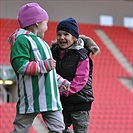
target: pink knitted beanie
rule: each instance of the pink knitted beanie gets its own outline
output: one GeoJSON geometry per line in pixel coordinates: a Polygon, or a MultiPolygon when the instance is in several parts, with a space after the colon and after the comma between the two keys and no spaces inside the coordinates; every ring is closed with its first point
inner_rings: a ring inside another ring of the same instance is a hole
{"type": "Polygon", "coordinates": [[[25,5],[20,8],[18,16],[18,21],[20,25],[21,29],[22,28],[29,26],[38,22],[40,22],[45,21],[49,19],[48,14],[47,12],[36,3],[29,3],[25,5]]]}

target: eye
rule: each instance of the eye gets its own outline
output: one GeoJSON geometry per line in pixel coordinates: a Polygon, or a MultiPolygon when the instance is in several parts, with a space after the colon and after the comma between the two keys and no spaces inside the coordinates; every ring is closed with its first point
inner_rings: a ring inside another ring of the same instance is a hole
{"type": "Polygon", "coordinates": [[[70,34],[66,33],[63,35],[67,36],[70,34]]]}
{"type": "Polygon", "coordinates": [[[59,33],[57,33],[57,36],[61,36],[61,34],[59,33]]]}

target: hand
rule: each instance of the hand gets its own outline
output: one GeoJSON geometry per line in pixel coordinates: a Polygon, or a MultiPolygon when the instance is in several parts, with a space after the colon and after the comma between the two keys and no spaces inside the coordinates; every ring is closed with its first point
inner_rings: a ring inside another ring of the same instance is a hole
{"type": "Polygon", "coordinates": [[[51,70],[55,69],[56,65],[56,60],[55,60],[51,58],[48,59],[50,64],[51,70]]]}
{"type": "Polygon", "coordinates": [[[69,92],[70,90],[70,86],[63,86],[64,93],[65,92],[69,92]]]}

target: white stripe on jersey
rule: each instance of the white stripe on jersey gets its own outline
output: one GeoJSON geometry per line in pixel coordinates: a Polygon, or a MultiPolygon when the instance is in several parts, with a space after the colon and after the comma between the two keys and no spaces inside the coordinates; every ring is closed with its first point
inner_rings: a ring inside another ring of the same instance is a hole
{"type": "Polygon", "coordinates": [[[24,80],[26,87],[26,94],[28,95],[27,99],[28,97],[28,101],[29,107],[27,111],[28,112],[34,112],[34,107],[33,109],[34,105],[33,92],[32,81],[31,77],[27,75],[24,76],[24,80]]]}
{"type": "MultiPolygon", "coordinates": [[[[40,111],[44,111],[44,107],[46,109],[47,107],[46,99],[46,95],[45,88],[46,90],[45,85],[41,84],[44,83],[45,83],[45,79],[44,76],[38,76],[39,80],[38,78],[39,84],[38,82],[39,88],[39,93],[40,91],[41,95],[39,95],[39,103],[40,111]]],[[[48,110],[46,110],[46,111],[47,111],[48,110]]]]}
{"type": "Polygon", "coordinates": [[[18,80],[19,84],[20,98],[19,111],[21,113],[25,113],[25,103],[24,105],[25,101],[24,102],[25,98],[24,91],[23,81],[24,83],[23,78],[21,74],[19,74],[19,82],[18,80]],[[23,95],[24,97],[22,97],[23,95]]]}

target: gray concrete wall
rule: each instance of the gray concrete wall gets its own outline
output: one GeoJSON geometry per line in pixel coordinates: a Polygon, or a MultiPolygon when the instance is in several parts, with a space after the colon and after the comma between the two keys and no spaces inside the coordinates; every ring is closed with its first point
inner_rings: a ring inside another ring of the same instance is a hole
{"type": "Polygon", "coordinates": [[[74,17],[78,22],[82,23],[99,24],[99,16],[102,15],[112,15],[114,18],[114,25],[118,25],[122,26],[123,24],[123,16],[132,17],[133,13],[132,6],[133,8],[133,1],[123,0],[0,0],[0,18],[11,18],[16,19],[19,8],[23,5],[29,2],[36,2],[40,4],[49,14],[50,18],[50,21],[59,21],[67,17],[74,17]]]}

